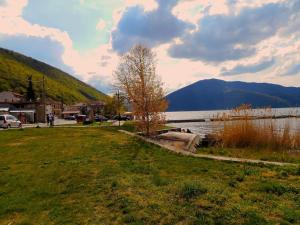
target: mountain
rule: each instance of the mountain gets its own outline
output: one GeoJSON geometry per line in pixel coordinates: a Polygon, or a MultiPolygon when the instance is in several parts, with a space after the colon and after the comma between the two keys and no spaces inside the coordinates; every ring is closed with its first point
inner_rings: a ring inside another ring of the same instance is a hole
{"type": "Polygon", "coordinates": [[[251,104],[253,108],[266,107],[272,107],[276,108],[287,107],[294,107],[300,105],[300,88],[292,87],[286,87],[278,85],[266,83],[250,83],[235,81],[237,82],[227,82],[222,80],[212,79],[199,81],[176,91],[166,96],[169,103],[168,111],[189,111],[206,110],[227,109],[231,109],[242,104],[251,104]]]}
{"type": "Polygon", "coordinates": [[[84,102],[92,100],[104,100],[107,96],[101,92],[68,74],[58,69],[39,61],[15,52],[1,48],[0,49],[0,91],[14,91],[20,93],[25,93],[26,91],[28,75],[32,76],[33,87],[37,95],[41,96],[42,90],[42,83],[43,75],[45,75],[47,96],[55,100],[59,101],[63,98],[65,103],[84,102]]]}

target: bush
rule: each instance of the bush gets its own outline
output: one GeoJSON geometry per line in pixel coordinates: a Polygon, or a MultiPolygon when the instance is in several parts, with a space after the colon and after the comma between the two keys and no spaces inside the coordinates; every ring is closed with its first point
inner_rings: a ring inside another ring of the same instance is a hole
{"type": "Polygon", "coordinates": [[[83,121],[83,125],[88,125],[93,124],[93,121],[89,120],[85,120],[87,121],[83,121]]]}

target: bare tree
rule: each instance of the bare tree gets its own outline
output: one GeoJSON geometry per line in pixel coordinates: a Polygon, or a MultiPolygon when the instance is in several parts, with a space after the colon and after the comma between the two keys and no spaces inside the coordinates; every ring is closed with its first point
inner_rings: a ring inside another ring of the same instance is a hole
{"type": "Polygon", "coordinates": [[[133,114],[137,120],[137,124],[139,129],[149,135],[161,125],[164,123],[164,117],[163,113],[167,108],[168,105],[165,99],[165,93],[160,80],[156,73],[156,65],[155,54],[148,48],[141,45],[137,45],[131,49],[128,53],[122,56],[121,61],[115,73],[118,88],[127,95],[132,108],[133,114]]]}

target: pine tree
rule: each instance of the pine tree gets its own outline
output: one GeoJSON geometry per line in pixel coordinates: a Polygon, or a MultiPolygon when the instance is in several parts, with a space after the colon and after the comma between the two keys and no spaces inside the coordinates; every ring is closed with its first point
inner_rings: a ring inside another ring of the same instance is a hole
{"type": "Polygon", "coordinates": [[[35,96],[35,92],[33,88],[32,77],[33,76],[29,76],[28,79],[28,85],[26,95],[26,100],[31,102],[35,101],[36,97],[35,96]]]}

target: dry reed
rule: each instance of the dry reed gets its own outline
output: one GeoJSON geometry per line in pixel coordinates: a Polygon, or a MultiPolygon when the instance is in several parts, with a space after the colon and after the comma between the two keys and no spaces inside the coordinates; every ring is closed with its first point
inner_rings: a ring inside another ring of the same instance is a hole
{"type": "Polygon", "coordinates": [[[300,134],[296,132],[292,132],[288,123],[286,123],[283,129],[279,130],[273,118],[271,113],[271,109],[267,108],[261,111],[259,115],[252,109],[250,105],[243,105],[239,107],[232,110],[230,114],[225,114],[221,116],[220,120],[222,124],[222,128],[216,133],[216,137],[222,147],[239,148],[254,148],[258,149],[281,150],[299,149],[300,145],[300,134]],[[260,120],[256,120],[255,117],[264,118],[260,120]]]}

